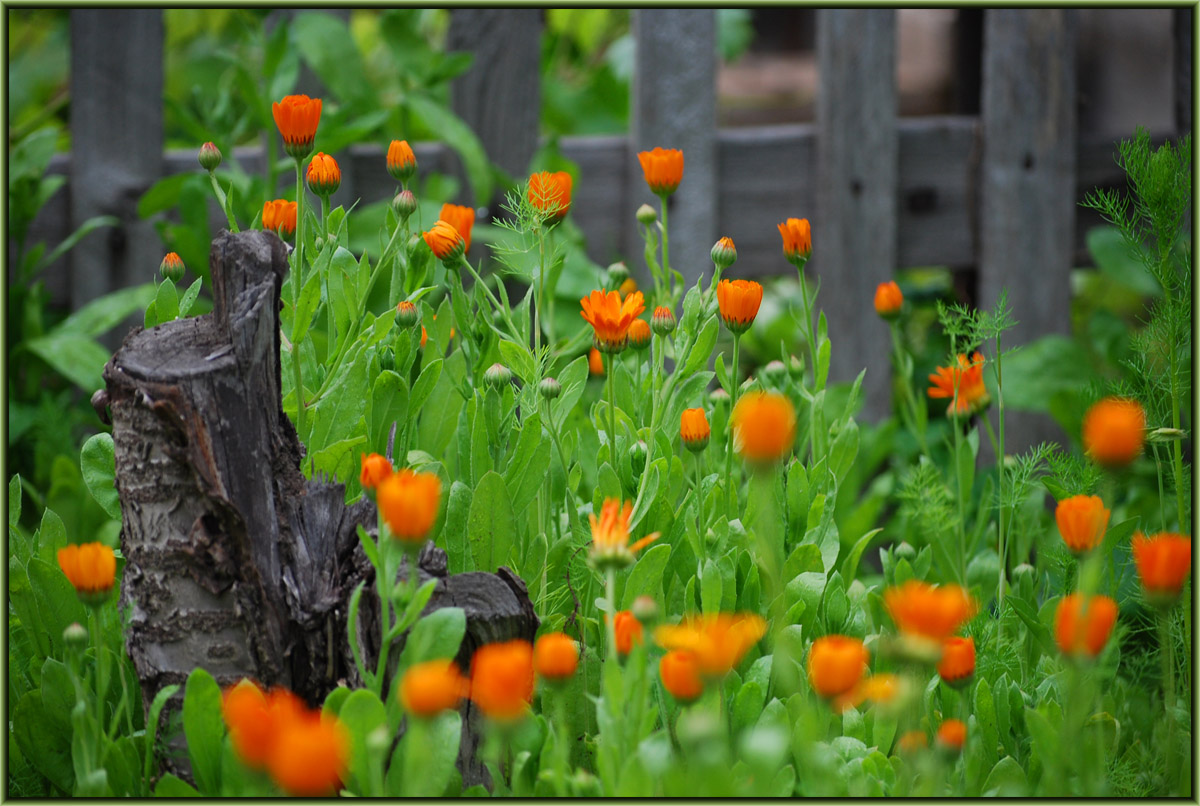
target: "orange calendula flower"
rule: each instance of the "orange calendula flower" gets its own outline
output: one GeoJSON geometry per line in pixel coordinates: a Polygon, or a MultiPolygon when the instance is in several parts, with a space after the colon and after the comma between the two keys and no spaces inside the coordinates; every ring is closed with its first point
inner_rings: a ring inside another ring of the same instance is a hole
{"type": "Polygon", "coordinates": [[[891,319],[899,315],[904,299],[898,284],[893,281],[888,281],[877,286],[874,299],[874,306],[878,315],[885,319],[891,319]]]}
{"type": "Polygon", "coordinates": [[[936,586],[917,580],[909,580],[900,586],[889,588],[884,592],[884,603],[892,619],[902,634],[927,638],[940,644],[960,628],[976,611],[975,603],[966,590],[955,584],[936,586]]]}
{"type": "Polygon", "coordinates": [[[329,796],[337,792],[346,776],[350,758],[351,741],[348,731],[337,717],[322,711],[305,710],[287,721],[273,742],[267,765],[268,774],[284,792],[292,796],[311,797],[329,796]]]}
{"type": "Polygon", "coordinates": [[[696,658],[692,653],[682,650],[673,650],[664,654],[660,661],[659,669],[664,688],[678,701],[685,704],[693,702],[701,696],[704,688],[696,658]]]}
{"type": "Polygon", "coordinates": [[[445,264],[455,263],[465,254],[465,246],[463,238],[455,227],[444,220],[439,219],[428,232],[423,233],[423,238],[435,256],[445,264]]]}
{"type": "Polygon", "coordinates": [[[534,687],[534,671],[533,648],[527,641],[516,640],[507,642],[488,644],[477,650],[472,658],[470,681],[470,697],[489,718],[504,721],[518,720],[525,715],[532,700],[534,687]]]}
{"type": "Polygon", "coordinates": [[[828,635],[815,640],[809,650],[808,665],[808,676],[814,691],[823,698],[830,699],[851,691],[857,687],[867,669],[869,654],[860,640],[839,635],[828,635]]]}
{"type": "Polygon", "coordinates": [[[341,174],[338,164],[333,157],[322,152],[318,152],[309,163],[307,174],[308,187],[316,196],[327,197],[333,194],[340,187],[341,174]]]}
{"type": "Polygon", "coordinates": [[[710,434],[710,427],[703,408],[691,408],[683,411],[681,417],[680,432],[681,440],[688,449],[694,452],[703,451],[709,442],[710,434]]]}
{"type": "Polygon", "coordinates": [[[405,672],[399,684],[399,694],[402,705],[409,713],[422,718],[432,717],[443,711],[457,708],[460,701],[467,694],[468,682],[452,660],[440,659],[416,664],[405,672]]]}
{"type": "Polygon", "coordinates": [[[1110,510],[1104,507],[1103,502],[1098,496],[1075,495],[1058,502],[1055,512],[1055,519],[1064,541],[1073,552],[1077,554],[1089,551],[1098,545],[1105,534],[1110,516],[1110,510]]]}
{"type": "Polygon", "coordinates": [[[305,95],[289,95],[272,105],[273,117],[283,139],[286,153],[296,159],[303,159],[311,153],[322,110],[322,101],[305,95]]]}
{"type": "Polygon", "coordinates": [[[1132,541],[1132,552],[1142,584],[1152,602],[1161,605],[1173,605],[1191,569],[1192,542],[1190,537],[1172,533],[1160,533],[1148,538],[1143,533],[1136,533],[1132,541]]]}
{"type": "Polygon", "coordinates": [[[871,676],[864,681],[861,687],[864,698],[878,704],[891,703],[898,695],[902,684],[900,680],[895,674],[887,673],[882,673],[871,676]]]}
{"type": "Polygon", "coordinates": [[[787,397],[775,392],[754,391],[746,394],[739,399],[732,412],[730,422],[733,429],[734,450],[746,460],[761,465],[772,464],[786,458],[792,452],[796,431],[796,417],[793,405],[787,397]]]}
{"type": "Polygon", "coordinates": [[[912,755],[925,748],[928,747],[928,740],[926,735],[923,731],[916,730],[907,732],[900,737],[897,743],[897,749],[899,753],[906,755],[912,755]]]}
{"type": "Polygon", "coordinates": [[[957,356],[957,367],[938,367],[937,372],[928,376],[932,386],[927,390],[930,398],[944,398],[952,400],[947,410],[947,416],[953,416],[976,413],[986,408],[991,402],[983,378],[984,357],[977,351],[971,355],[969,363],[966,356],[961,354],[957,356]],[[957,385],[957,401],[954,400],[957,385]]]}
{"type": "Polygon", "coordinates": [[[778,228],[783,240],[783,251],[788,260],[794,263],[807,260],[811,255],[812,247],[811,226],[807,219],[788,218],[785,222],[779,224],[778,228]]]}
{"type": "Polygon", "coordinates": [[[717,287],[717,296],[720,315],[726,326],[733,333],[739,335],[747,331],[753,324],[762,301],[763,291],[762,285],[754,281],[738,280],[721,280],[717,287]]]}
{"type": "Polygon", "coordinates": [[[1140,403],[1129,398],[1109,397],[1098,402],[1089,409],[1083,421],[1082,436],[1085,453],[1097,463],[1108,466],[1122,466],[1130,463],[1142,453],[1146,426],[1145,413],[1140,403]]]}
{"type": "Polygon", "coordinates": [[[535,644],[533,660],[536,674],[550,681],[562,681],[570,678],[576,671],[579,659],[579,653],[577,643],[564,633],[558,632],[541,636],[535,644]]]}
{"type": "Polygon", "coordinates": [[[417,168],[417,163],[414,152],[406,140],[392,140],[389,145],[386,157],[386,164],[389,174],[397,181],[405,185],[415,175],[417,168]]]}
{"type": "Polygon", "coordinates": [[[633,278],[629,277],[622,281],[618,289],[621,301],[623,302],[632,294],[638,291],[638,284],[633,278]]]}
{"type": "Polygon", "coordinates": [[[382,480],[376,489],[377,504],[393,537],[406,543],[418,544],[424,541],[437,518],[440,503],[441,481],[435,473],[419,473],[404,468],[382,480]]]}
{"type": "Polygon", "coordinates": [[[959,719],[947,719],[939,727],[936,738],[939,746],[949,751],[960,752],[965,744],[967,736],[967,725],[959,719]]]}
{"type": "Polygon", "coordinates": [[[738,665],[747,652],[758,642],[765,632],[766,622],[756,614],[722,614],[686,617],[679,625],[662,625],[655,630],[655,641],[667,650],[684,650],[694,655],[701,673],[711,678],[721,678],[738,665]]]}
{"type": "Polygon", "coordinates": [[[619,656],[626,656],[631,652],[634,644],[642,644],[644,632],[641,622],[628,609],[617,613],[614,619],[614,629],[616,648],[619,656]]]}
{"type": "Polygon", "coordinates": [[[629,345],[636,350],[642,350],[649,346],[651,339],[651,332],[650,325],[644,320],[639,318],[633,320],[628,331],[629,345]]]}
{"type": "Polygon", "coordinates": [[[393,473],[393,467],[386,457],[376,453],[361,455],[361,462],[360,483],[363,488],[368,490],[377,488],[379,484],[393,473]]]}
{"type": "Polygon", "coordinates": [[[222,692],[222,714],[229,731],[235,751],[242,762],[253,769],[262,769],[266,767],[276,739],[293,719],[304,712],[305,706],[299,698],[287,689],[275,688],[266,693],[255,683],[246,678],[222,692]]]}
{"type": "Polygon", "coordinates": [[[665,149],[657,147],[651,151],[638,153],[638,158],[642,168],[646,182],[653,193],[663,196],[673,194],[682,181],[684,166],[684,156],[682,151],[675,149],[665,149]]]}
{"type": "Polygon", "coordinates": [[[76,591],[79,598],[87,604],[100,604],[108,598],[115,584],[116,560],[113,549],[99,542],[91,542],[82,544],[70,544],[57,551],[58,564],[66,577],[76,591]]]}
{"type": "Polygon", "coordinates": [[[471,232],[475,222],[476,212],[473,207],[445,203],[441,209],[439,219],[452,225],[462,238],[464,245],[464,253],[468,253],[471,245],[471,232]]]}
{"type": "Polygon", "coordinates": [[[602,355],[596,348],[590,348],[588,355],[588,360],[589,374],[593,376],[605,376],[605,368],[602,355]]]}
{"type": "Polygon", "coordinates": [[[1080,655],[1095,657],[1102,651],[1116,622],[1118,611],[1116,601],[1106,596],[1087,597],[1079,593],[1073,593],[1060,599],[1055,618],[1055,638],[1060,649],[1064,654],[1073,656],[1080,655]]]}
{"type": "Polygon", "coordinates": [[[645,309],[642,292],[633,292],[622,301],[619,293],[614,291],[608,292],[593,290],[589,296],[581,299],[581,316],[594,328],[594,347],[602,352],[613,353],[620,353],[626,347],[630,326],[645,309]]]}
{"type": "Polygon", "coordinates": [[[942,646],[942,657],[937,668],[938,673],[944,682],[953,687],[957,688],[969,683],[974,674],[976,662],[976,650],[973,638],[952,636],[944,640],[942,646]]]}
{"type": "Polygon", "coordinates": [[[556,223],[566,216],[569,211],[571,203],[573,181],[569,173],[561,171],[552,173],[544,171],[530,175],[527,195],[529,203],[544,215],[548,224],[556,223]]]}
{"type": "Polygon", "coordinates": [[[265,202],[262,215],[262,226],[264,230],[274,231],[282,237],[292,235],[295,231],[297,223],[297,207],[296,202],[280,199],[265,202]]]}
{"type": "Polygon", "coordinates": [[[632,502],[625,502],[623,507],[620,499],[605,499],[599,520],[594,514],[589,514],[592,537],[589,561],[597,568],[624,567],[632,563],[636,553],[659,537],[659,533],[654,533],[629,545],[629,520],[632,510],[632,502]]]}

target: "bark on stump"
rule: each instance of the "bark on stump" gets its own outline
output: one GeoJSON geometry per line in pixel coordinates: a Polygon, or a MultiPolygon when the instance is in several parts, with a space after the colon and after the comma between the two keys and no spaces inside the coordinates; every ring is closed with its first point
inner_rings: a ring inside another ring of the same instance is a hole
{"type": "MultiPolygon", "coordinates": [[[[210,259],[215,309],[208,315],[132,331],[103,371],[111,415],[116,457],[116,482],[122,510],[122,551],[126,561],[120,604],[132,611],[127,647],[141,682],[145,708],[164,685],[183,682],[194,667],[206,668],[223,687],[247,676],[267,685],[284,685],[314,704],[339,684],[361,686],[346,635],[348,598],[359,581],[374,591],[373,571],[355,535],[358,524],[374,531],[376,509],[368,499],[346,507],[342,483],[305,479],[299,468],[304,449],[281,406],[279,305],[281,284],[288,268],[286,247],[273,233],[254,231],[237,234],[223,233],[213,242],[210,259]]],[[[439,579],[425,612],[452,605],[465,609],[468,630],[457,659],[465,670],[476,647],[494,641],[534,637],[538,622],[523,581],[508,570],[447,576],[445,553],[429,544],[418,559],[419,577],[439,579]]],[[[458,765],[466,786],[487,781],[487,771],[474,755],[480,739],[478,717],[467,703],[458,765]]],[[[357,629],[367,669],[376,666],[380,634],[376,596],[364,595],[357,629]]]]}

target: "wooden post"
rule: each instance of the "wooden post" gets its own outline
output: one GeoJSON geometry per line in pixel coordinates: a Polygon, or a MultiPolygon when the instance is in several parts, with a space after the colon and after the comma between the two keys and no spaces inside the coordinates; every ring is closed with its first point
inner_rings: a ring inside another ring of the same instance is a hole
{"type": "MultiPolygon", "coordinates": [[[[993,308],[1004,289],[1018,325],[1003,335],[1003,347],[1013,347],[1050,333],[1066,333],[1069,329],[1070,283],[1076,202],[1076,76],[1071,12],[1059,9],[1007,9],[986,11],[982,106],[983,141],[980,180],[980,308],[993,308]]],[[[1047,416],[1006,413],[1006,452],[1014,453],[1044,439],[1061,439],[1059,430],[1047,416]]]]}
{"type": "Polygon", "coordinates": [[[1172,10],[1173,34],[1173,81],[1174,115],[1177,137],[1193,130],[1193,85],[1194,47],[1194,9],[1190,7],[1183,7],[1172,10]]]}
{"type": "Polygon", "coordinates": [[[161,9],[72,9],[70,16],[71,68],[70,73],[72,153],[70,168],[70,213],[72,230],[90,217],[107,214],[116,216],[122,224],[90,236],[71,252],[71,304],[74,309],[111,290],[154,280],[164,252],[151,222],[139,220],[136,209],[139,198],[163,173],[163,13],[161,9]]]}
{"type": "Polygon", "coordinates": [[[896,267],[898,200],[898,138],[896,124],[897,96],[895,82],[895,11],[878,9],[842,9],[818,11],[817,34],[819,85],[817,109],[817,211],[780,211],[780,216],[813,217],[814,233],[812,271],[821,280],[819,306],[826,313],[832,345],[830,380],[851,382],[865,364],[867,370],[863,385],[864,414],[872,419],[886,415],[890,408],[889,337],[887,327],[874,313],[873,294],[878,283],[890,280],[896,267]]]}
{"type": "Polygon", "coordinates": [[[710,248],[723,233],[717,233],[716,60],[716,12],[711,9],[670,9],[634,10],[632,14],[636,69],[632,97],[629,195],[623,209],[624,252],[632,270],[643,270],[641,241],[636,228],[635,211],[643,202],[658,207],[657,199],[647,187],[635,153],[657,147],[681,149],[684,153],[685,167],[682,185],[669,201],[670,262],[690,287],[700,275],[711,276],[710,248]]]}

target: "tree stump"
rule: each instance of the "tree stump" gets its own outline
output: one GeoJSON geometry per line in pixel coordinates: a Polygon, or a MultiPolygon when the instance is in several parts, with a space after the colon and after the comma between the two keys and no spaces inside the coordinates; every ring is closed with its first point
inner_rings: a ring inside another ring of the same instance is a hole
{"type": "MultiPolygon", "coordinates": [[[[279,294],[288,267],[286,246],[271,232],[220,233],[210,249],[214,304],[211,314],[167,323],[146,331],[135,327],[104,369],[116,456],[116,482],[122,510],[122,550],[125,562],[120,604],[131,612],[127,646],[141,682],[145,708],[164,685],[183,682],[194,667],[206,668],[224,687],[248,676],[265,685],[285,685],[315,705],[336,685],[361,685],[346,636],[349,594],[364,580],[373,591],[373,571],[355,535],[359,524],[374,532],[377,511],[368,499],[346,507],[342,483],[306,479],[299,468],[304,451],[281,405],[279,294]]],[[[430,543],[417,560],[419,577],[440,580],[424,612],[451,606],[464,608],[468,629],[457,659],[465,670],[475,649],[486,642],[534,637],[538,622],[523,582],[511,571],[447,575],[445,554],[430,543]]],[[[475,757],[479,722],[467,703],[459,762],[465,785],[487,781],[487,771],[475,757]]],[[[379,652],[378,602],[369,594],[362,599],[358,629],[366,666],[373,669],[379,652]]]]}

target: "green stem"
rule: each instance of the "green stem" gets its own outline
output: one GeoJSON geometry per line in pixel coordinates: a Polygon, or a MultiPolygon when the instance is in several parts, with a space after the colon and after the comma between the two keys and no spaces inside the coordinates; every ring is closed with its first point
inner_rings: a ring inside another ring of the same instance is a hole
{"type": "MultiPolygon", "coordinates": [[[[97,671],[96,704],[96,739],[92,749],[96,752],[100,752],[104,745],[104,709],[108,686],[108,666],[103,644],[103,635],[100,622],[100,613],[98,608],[91,608],[93,635],[93,642],[95,647],[97,671]]],[[[98,767],[103,761],[98,759],[93,766],[98,767]]]]}
{"type": "Polygon", "coordinates": [[[735,333],[730,383],[731,387],[730,394],[731,401],[730,414],[727,424],[727,441],[725,461],[725,483],[727,487],[727,506],[730,519],[733,518],[737,503],[736,498],[736,489],[733,482],[732,467],[733,443],[732,413],[737,401],[739,386],[738,364],[739,358],[740,334],[735,333]]]}
{"type": "Polygon", "coordinates": [[[607,613],[606,626],[608,648],[607,649],[608,660],[615,662],[617,658],[617,654],[615,630],[615,616],[617,612],[615,606],[615,569],[610,567],[606,569],[606,600],[608,609],[607,613]]]}
{"type": "Polygon", "coordinates": [[[1161,527],[1161,531],[1167,531],[1167,525],[1165,511],[1165,498],[1163,472],[1163,468],[1157,444],[1151,446],[1153,452],[1156,466],[1156,473],[1157,477],[1161,527]]]}
{"type": "MultiPolygon", "coordinates": [[[[697,507],[697,538],[698,548],[702,548],[706,556],[706,546],[704,523],[704,508],[703,501],[701,497],[701,487],[703,472],[701,451],[694,452],[696,469],[694,484],[695,495],[697,507]]],[[[699,551],[696,556],[701,556],[699,551]]],[[[707,559],[705,555],[702,559],[707,559]]]]}
{"type": "Polygon", "coordinates": [[[509,315],[507,308],[502,304],[483,280],[476,270],[466,258],[464,254],[460,259],[461,263],[465,266],[477,284],[481,286],[485,292],[489,300],[498,312],[500,312],[514,340],[518,339],[519,332],[513,323],[509,315]]]}
{"type": "Polygon", "coordinates": [[[617,458],[616,454],[617,444],[615,393],[614,371],[616,363],[614,354],[605,352],[604,357],[607,368],[607,377],[606,382],[608,389],[610,430],[609,434],[610,460],[614,470],[617,466],[617,458]]]}
{"type": "MultiPolygon", "coordinates": [[[[1176,496],[1178,523],[1180,530],[1184,529],[1187,522],[1185,516],[1185,506],[1183,485],[1184,481],[1181,440],[1175,439],[1173,443],[1174,481],[1176,496]]],[[[1177,353],[1175,345],[1170,345],[1170,384],[1172,411],[1172,427],[1178,431],[1181,426],[1181,418],[1177,379],[1177,353]]]]}
{"type": "Polygon", "coordinates": [[[966,540],[965,507],[963,481],[958,459],[962,435],[961,424],[957,421],[959,388],[962,372],[958,371],[958,358],[956,336],[951,333],[951,358],[954,382],[950,420],[954,438],[954,451],[952,459],[957,486],[958,536],[960,583],[966,584],[966,540]]]}
{"type": "Polygon", "coordinates": [[[538,231],[539,261],[539,268],[537,280],[534,309],[532,315],[532,324],[534,343],[534,353],[535,361],[540,360],[540,349],[541,337],[540,314],[543,302],[545,266],[545,249],[543,228],[539,226],[538,231]]]}
{"type": "MultiPolygon", "coordinates": [[[[1008,560],[1006,538],[1004,496],[1005,462],[1005,419],[1002,377],[1002,351],[1000,334],[997,332],[995,340],[996,355],[995,360],[997,387],[998,419],[998,447],[996,454],[998,481],[998,544],[1000,560],[997,597],[998,601],[997,612],[1001,619],[999,623],[999,635],[1003,640],[1003,612],[1005,583],[1008,560]]],[[[982,415],[985,422],[990,422],[985,411],[982,415]]]]}
{"type": "Polygon", "coordinates": [[[1164,717],[1167,723],[1167,742],[1165,762],[1168,793],[1172,782],[1172,763],[1175,755],[1174,738],[1175,718],[1171,711],[1175,702],[1174,679],[1174,647],[1170,637],[1169,620],[1170,609],[1161,608],[1159,613],[1160,653],[1163,659],[1164,717]]]}
{"type": "Polygon", "coordinates": [[[660,195],[662,215],[662,265],[663,275],[667,285],[667,300],[671,299],[671,292],[672,278],[670,274],[668,236],[668,194],[660,195]]]}
{"type": "MultiPolygon", "coordinates": [[[[903,381],[902,385],[905,408],[908,413],[909,425],[919,442],[922,453],[926,455],[930,454],[927,444],[925,430],[920,427],[920,420],[918,412],[919,404],[911,383],[912,380],[908,372],[903,372],[903,381]]],[[[897,372],[901,372],[905,366],[903,348],[901,342],[898,323],[894,320],[890,324],[890,328],[897,372]]]]}
{"type": "Polygon", "coordinates": [[[220,187],[214,173],[209,173],[210,181],[220,206],[225,214],[231,232],[236,233],[239,231],[236,221],[229,207],[227,196],[220,187]]]}
{"type": "Polygon", "coordinates": [[[570,739],[569,718],[566,706],[565,692],[557,689],[554,692],[556,723],[556,728],[559,733],[559,751],[556,755],[557,774],[556,779],[556,790],[559,797],[566,797],[568,793],[566,778],[569,764],[569,744],[570,739]]]}
{"type": "MultiPolygon", "coordinates": [[[[296,179],[297,211],[296,240],[294,252],[293,278],[293,322],[297,311],[303,279],[303,224],[304,220],[303,197],[302,161],[295,159],[296,179]]],[[[300,439],[304,440],[307,434],[306,425],[305,405],[299,344],[292,342],[292,360],[296,393],[297,415],[297,433],[300,439]]]]}
{"type": "Polygon", "coordinates": [[[807,289],[807,284],[803,268],[807,261],[803,261],[797,267],[802,294],[804,326],[810,354],[810,363],[815,393],[817,384],[817,349],[815,332],[812,317],[812,311],[807,289]]]}

